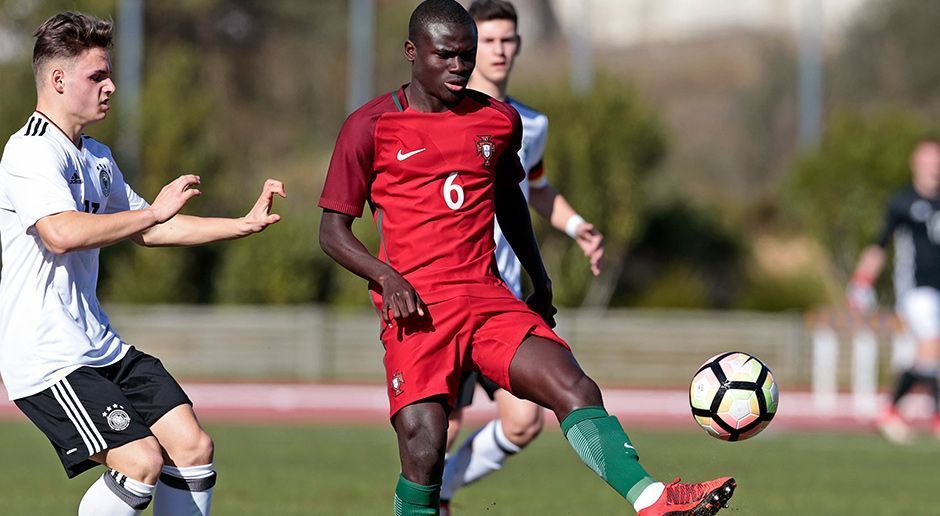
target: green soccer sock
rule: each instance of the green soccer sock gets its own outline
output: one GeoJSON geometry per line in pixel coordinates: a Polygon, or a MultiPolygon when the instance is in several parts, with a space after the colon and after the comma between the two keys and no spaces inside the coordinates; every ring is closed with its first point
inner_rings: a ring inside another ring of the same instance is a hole
{"type": "Polygon", "coordinates": [[[572,411],[561,423],[562,430],[571,445],[586,465],[602,478],[622,496],[633,504],[646,487],[656,482],[640,464],[638,454],[616,417],[610,416],[603,407],[584,407],[572,411]]]}
{"type": "Polygon", "coordinates": [[[394,516],[437,516],[439,512],[439,503],[440,484],[426,486],[409,481],[402,475],[399,480],[396,488],[394,502],[394,516]]]}

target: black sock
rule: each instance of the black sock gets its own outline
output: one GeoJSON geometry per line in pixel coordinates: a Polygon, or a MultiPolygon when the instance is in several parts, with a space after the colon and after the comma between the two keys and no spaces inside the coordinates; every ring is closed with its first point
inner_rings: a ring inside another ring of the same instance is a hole
{"type": "Polygon", "coordinates": [[[935,417],[940,411],[940,381],[936,372],[933,373],[921,375],[921,380],[927,388],[928,392],[932,398],[935,417]]]}
{"type": "Polygon", "coordinates": [[[908,393],[919,380],[919,375],[912,369],[907,369],[898,379],[892,399],[892,405],[897,406],[901,398],[908,393]]]}

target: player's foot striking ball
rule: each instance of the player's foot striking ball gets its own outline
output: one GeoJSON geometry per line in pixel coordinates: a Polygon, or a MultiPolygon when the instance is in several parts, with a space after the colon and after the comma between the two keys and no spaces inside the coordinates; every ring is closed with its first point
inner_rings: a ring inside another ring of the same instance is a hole
{"type": "Polygon", "coordinates": [[[736,487],[735,479],[726,477],[706,482],[694,484],[681,484],[677,478],[673,483],[665,486],[660,496],[653,505],[638,512],[638,516],[708,516],[716,514],[720,509],[726,507],[736,487]]]}
{"type": "Polygon", "coordinates": [[[582,371],[566,342],[555,333],[551,283],[535,242],[526,200],[518,184],[526,175],[518,156],[522,138],[522,121],[517,111],[503,102],[465,88],[476,61],[477,33],[472,17],[454,0],[426,0],[413,11],[403,52],[411,67],[411,83],[375,99],[352,113],[341,129],[319,203],[324,210],[320,225],[320,246],[343,267],[367,279],[381,323],[391,423],[397,434],[402,469],[392,505],[394,515],[438,515],[449,411],[455,405],[461,373],[475,369],[507,391],[553,411],[566,438],[585,464],[639,511],[656,504],[665,488],[640,465],[638,453],[616,418],[606,412],[598,385],[582,371]],[[530,278],[535,292],[524,302],[517,299],[496,274],[494,228],[494,214],[530,278]],[[352,233],[352,224],[368,202],[382,240],[378,259],[352,233]]]}

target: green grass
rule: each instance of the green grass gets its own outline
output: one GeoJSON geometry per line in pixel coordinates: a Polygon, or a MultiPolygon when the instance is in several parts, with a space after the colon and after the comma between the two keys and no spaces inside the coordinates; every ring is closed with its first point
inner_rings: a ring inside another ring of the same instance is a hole
{"type": "MultiPolygon", "coordinates": [[[[636,431],[631,434],[649,471],[667,481],[679,474],[689,481],[727,474],[737,476],[739,487],[727,515],[924,515],[937,513],[936,483],[940,444],[925,440],[912,447],[893,446],[869,434],[787,434],[768,432],[749,442],[727,444],[698,433],[636,431]]],[[[398,467],[394,437],[390,427],[342,426],[262,426],[209,424],[209,429],[216,441],[219,479],[213,513],[220,516],[341,515],[388,515],[398,467]]],[[[459,493],[454,505],[458,515],[585,515],[632,514],[621,499],[582,465],[558,431],[549,431],[505,467],[503,471],[459,493]]],[[[96,475],[90,472],[72,481],[67,480],[44,437],[27,423],[1,422],[0,431],[0,515],[74,515],[77,502],[96,475]]]]}

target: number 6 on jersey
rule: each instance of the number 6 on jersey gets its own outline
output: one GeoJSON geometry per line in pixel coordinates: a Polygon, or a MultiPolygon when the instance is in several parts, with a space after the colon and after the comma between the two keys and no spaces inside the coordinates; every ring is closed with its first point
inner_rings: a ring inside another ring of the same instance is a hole
{"type": "Polygon", "coordinates": [[[444,184],[443,194],[445,202],[450,209],[455,210],[459,209],[464,204],[464,193],[462,187],[458,184],[453,184],[458,175],[456,171],[449,174],[444,184]],[[452,198],[456,195],[456,199],[452,198]]]}

